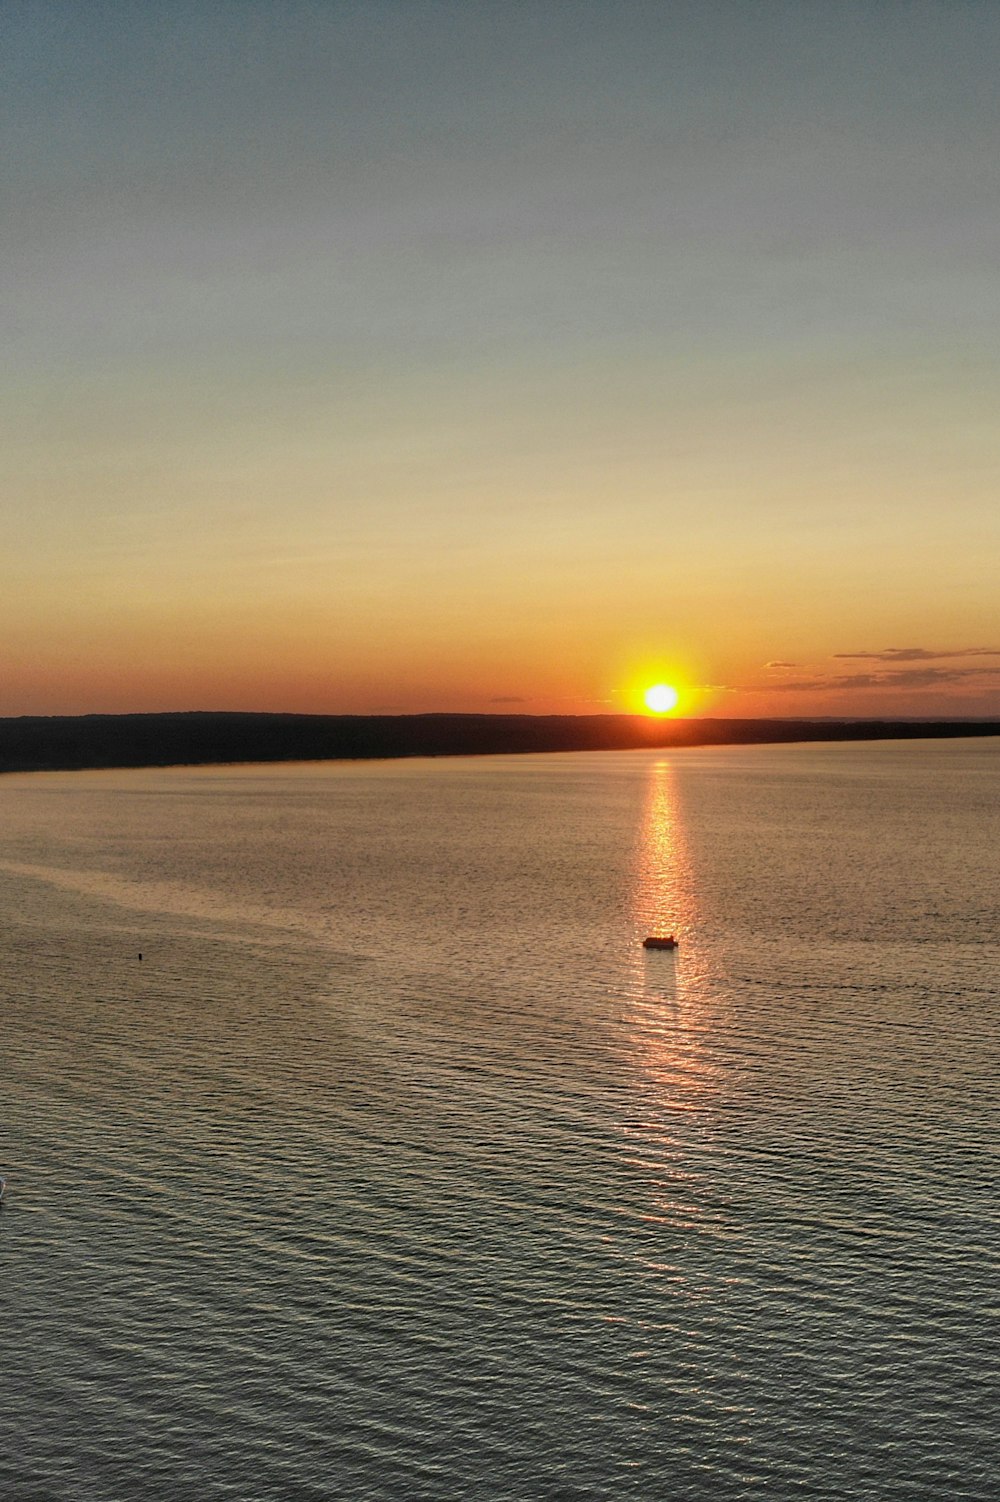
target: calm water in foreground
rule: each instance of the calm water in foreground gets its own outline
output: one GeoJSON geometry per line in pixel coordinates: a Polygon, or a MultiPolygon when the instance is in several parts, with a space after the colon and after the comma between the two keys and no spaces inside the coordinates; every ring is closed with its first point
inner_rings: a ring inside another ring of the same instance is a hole
{"type": "Polygon", "coordinates": [[[1000,1496],[1000,1211],[997,1204],[1000,999],[1000,742],[978,741],[30,776],[0,778],[0,1167],[11,1179],[0,1221],[0,1495],[8,1502],[146,1502],[150,1499],[664,1499],[984,1499],[1000,1496]],[[638,941],[656,928],[679,933],[678,954],[645,954],[638,941]]]}

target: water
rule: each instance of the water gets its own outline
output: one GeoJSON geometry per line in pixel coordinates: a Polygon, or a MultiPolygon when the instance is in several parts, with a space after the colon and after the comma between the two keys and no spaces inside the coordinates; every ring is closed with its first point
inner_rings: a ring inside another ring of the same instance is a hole
{"type": "Polygon", "coordinates": [[[1000,743],[980,741],[44,775],[0,778],[0,1167],[11,1179],[0,1221],[0,1496],[13,1502],[269,1499],[992,1499],[1000,1493],[997,1152],[1000,947],[1000,743]],[[677,954],[642,951],[643,934],[676,931],[677,954]]]}

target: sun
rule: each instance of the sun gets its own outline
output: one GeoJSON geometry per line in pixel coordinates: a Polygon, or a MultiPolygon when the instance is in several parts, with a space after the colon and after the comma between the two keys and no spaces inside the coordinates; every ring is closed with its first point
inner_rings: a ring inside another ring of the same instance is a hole
{"type": "Polygon", "coordinates": [[[678,691],[671,685],[660,683],[652,686],[645,690],[643,698],[647,710],[653,714],[661,715],[670,713],[677,705],[679,701],[678,691]]]}

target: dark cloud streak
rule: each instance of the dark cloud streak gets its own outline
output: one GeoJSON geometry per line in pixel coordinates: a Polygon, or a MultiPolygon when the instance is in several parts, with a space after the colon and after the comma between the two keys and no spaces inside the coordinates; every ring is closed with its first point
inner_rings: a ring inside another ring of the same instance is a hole
{"type": "Polygon", "coordinates": [[[890,663],[940,661],[947,661],[963,658],[1000,656],[1000,649],[983,648],[979,647],[953,650],[931,650],[919,647],[908,648],[887,648],[880,651],[867,651],[841,652],[833,654],[834,660],[866,660],[890,663]]]}
{"type": "Polygon", "coordinates": [[[915,689],[980,680],[1000,679],[1000,668],[936,668],[931,667],[872,673],[844,674],[784,681],[767,685],[767,691],[836,691],[866,689],[915,689]]]}

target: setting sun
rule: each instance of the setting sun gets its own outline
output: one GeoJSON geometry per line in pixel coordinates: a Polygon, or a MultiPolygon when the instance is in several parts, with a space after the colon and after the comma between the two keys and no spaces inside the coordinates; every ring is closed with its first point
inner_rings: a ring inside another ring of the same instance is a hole
{"type": "Polygon", "coordinates": [[[644,703],[649,712],[655,714],[666,714],[675,709],[679,701],[679,694],[673,686],[661,683],[649,687],[644,694],[644,703]]]}

